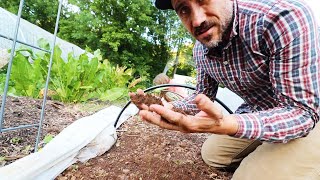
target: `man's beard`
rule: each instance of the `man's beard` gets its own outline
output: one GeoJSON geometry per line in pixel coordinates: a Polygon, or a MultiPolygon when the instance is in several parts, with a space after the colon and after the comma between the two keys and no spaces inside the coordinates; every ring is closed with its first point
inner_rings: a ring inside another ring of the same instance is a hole
{"type": "Polygon", "coordinates": [[[214,19],[210,21],[206,21],[201,24],[201,26],[197,27],[194,32],[194,35],[197,36],[213,27],[218,26],[217,33],[218,33],[214,40],[213,37],[214,39],[214,34],[211,34],[201,39],[198,40],[208,48],[212,48],[216,47],[222,42],[223,38],[229,32],[227,32],[232,22],[233,13],[233,5],[232,1],[226,1],[226,4],[224,12],[224,18],[220,21],[219,21],[216,19],[214,19]]]}
{"type": "MultiPolygon", "coordinates": [[[[214,37],[214,34],[210,34],[205,37],[202,39],[198,39],[199,41],[207,47],[209,48],[213,48],[217,46],[218,46],[219,43],[222,42],[222,35],[224,31],[224,30],[224,29],[221,23],[221,27],[220,25],[219,28],[217,32],[218,34],[219,35],[215,37],[215,39],[213,39],[214,37]]],[[[199,30],[196,29],[195,31],[195,35],[199,34],[198,32],[204,31],[204,29],[215,28],[219,23],[220,22],[212,21],[210,22],[206,21],[199,27],[199,30]]]]}

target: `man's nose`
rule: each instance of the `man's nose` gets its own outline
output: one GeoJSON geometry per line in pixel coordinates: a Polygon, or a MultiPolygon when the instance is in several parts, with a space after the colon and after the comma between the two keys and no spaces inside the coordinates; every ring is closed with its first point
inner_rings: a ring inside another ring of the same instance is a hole
{"type": "Polygon", "coordinates": [[[206,22],[206,15],[203,9],[200,7],[201,8],[197,8],[193,11],[192,16],[192,26],[195,27],[199,27],[205,20],[206,22]]]}

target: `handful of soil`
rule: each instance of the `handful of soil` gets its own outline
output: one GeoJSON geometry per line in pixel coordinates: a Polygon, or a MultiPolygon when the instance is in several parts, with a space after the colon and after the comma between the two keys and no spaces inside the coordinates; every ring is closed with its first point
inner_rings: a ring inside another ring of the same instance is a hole
{"type": "Polygon", "coordinates": [[[147,104],[145,105],[150,106],[152,104],[154,104],[163,105],[163,104],[160,98],[156,96],[149,94],[143,94],[145,95],[140,94],[136,94],[133,98],[131,98],[132,103],[136,104],[134,105],[143,104],[147,104]]]}
{"type": "MultiPolygon", "coordinates": [[[[160,98],[151,94],[146,94],[142,95],[140,94],[136,94],[131,100],[131,102],[135,104],[135,105],[142,104],[147,104],[145,105],[150,106],[152,104],[156,104],[164,106],[163,105],[163,104],[160,98]]],[[[185,115],[191,114],[190,112],[182,111],[184,110],[174,107],[173,106],[173,111],[181,113],[185,115]]]]}

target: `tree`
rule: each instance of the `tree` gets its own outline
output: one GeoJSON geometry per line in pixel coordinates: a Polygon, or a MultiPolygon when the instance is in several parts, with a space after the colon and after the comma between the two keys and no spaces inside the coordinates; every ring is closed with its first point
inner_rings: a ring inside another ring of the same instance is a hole
{"type": "MultiPolygon", "coordinates": [[[[77,45],[84,49],[93,50],[100,49],[103,56],[113,63],[130,68],[136,69],[136,76],[154,77],[158,73],[162,72],[166,64],[171,58],[171,53],[172,49],[178,49],[185,42],[186,36],[188,40],[188,35],[181,26],[177,17],[173,11],[162,11],[155,8],[150,0],[91,0],[87,1],[79,0],[69,0],[64,3],[59,28],[59,37],[77,45]],[[71,5],[80,9],[75,12],[70,6],[71,5]]],[[[50,32],[54,31],[55,22],[58,6],[58,1],[42,0],[27,0],[21,17],[41,27],[50,32]]],[[[18,12],[19,0],[0,0],[0,5],[14,13],[18,12]]]]}
{"type": "Polygon", "coordinates": [[[167,16],[169,28],[168,29],[167,38],[169,41],[169,45],[174,51],[173,55],[173,59],[169,60],[165,71],[168,71],[170,67],[169,68],[170,64],[173,68],[173,69],[169,71],[169,76],[172,76],[177,73],[179,74],[186,75],[191,75],[194,68],[193,62],[192,55],[193,42],[194,40],[183,26],[175,12],[171,11],[168,11],[167,16]]]}
{"type": "Polygon", "coordinates": [[[166,20],[164,14],[155,8],[150,1],[140,0],[112,0],[84,1],[76,0],[71,2],[80,8],[80,11],[76,13],[71,12],[67,14],[67,18],[61,21],[61,27],[59,35],[64,38],[78,45],[84,49],[86,45],[91,49],[100,49],[104,56],[108,58],[112,62],[124,66],[136,69],[139,75],[153,76],[163,69],[170,55],[168,43],[166,39],[167,27],[166,20]]]}
{"type": "Polygon", "coordinates": [[[195,65],[195,63],[193,59],[192,51],[194,43],[194,42],[190,43],[187,43],[183,45],[180,49],[179,64],[177,65],[176,72],[178,74],[189,76],[195,76],[196,72],[195,65]]]}

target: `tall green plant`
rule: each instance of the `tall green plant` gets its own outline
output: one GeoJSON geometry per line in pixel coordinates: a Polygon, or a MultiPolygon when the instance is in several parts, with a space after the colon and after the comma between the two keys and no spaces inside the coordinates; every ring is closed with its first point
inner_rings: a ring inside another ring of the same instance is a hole
{"type": "Polygon", "coordinates": [[[37,98],[39,97],[39,92],[43,87],[44,81],[45,83],[44,77],[41,70],[41,59],[37,58],[33,60],[33,64],[28,61],[32,59],[32,57],[28,50],[20,50],[18,51],[17,51],[14,59],[13,62],[11,74],[11,86],[13,86],[17,95],[27,96],[37,98]]]}
{"type": "Polygon", "coordinates": [[[54,62],[52,68],[52,73],[51,78],[53,89],[56,93],[53,97],[56,99],[66,102],[71,102],[86,101],[94,98],[106,101],[113,101],[128,95],[127,83],[133,80],[132,73],[132,69],[125,70],[125,68],[115,67],[110,64],[108,60],[102,60],[100,51],[96,51],[93,58],[89,58],[87,54],[83,54],[78,57],[74,57],[70,54],[69,54],[67,63],[61,57],[61,50],[56,46],[54,56],[54,62]]]}
{"type": "MultiPolygon", "coordinates": [[[[55,47],[51,71],[49,89],[49,94],[53,99],[65,102],[82,102],[91,99],[99,99],[105,101],[113,101],[127,96],[129,90],[128,85],[135,80],[133,76],[134,69],[112,65],[108,60],[103,60],[100,51],[95,51],[93,57],[90,58],[86,52],[78,57],[73,56],[71,52],[66,60],[62,59],[62,52],[59,47],[55,47]]],[[[27,49],[21,49],[16,52],[13,63],[10,84],[10,88],[15,90],[15,95],[28,96],[35,98],[39,98],[42,94],[44,87],[47,74],[50,57],[48,53],[35,53],[27,49]]],[[[5,79],[4,73],[0,77],[0,85],[3,86],[5,79]]],[[[47,47],[46,43],[39,40],[40,46],[47,47]]]]}

